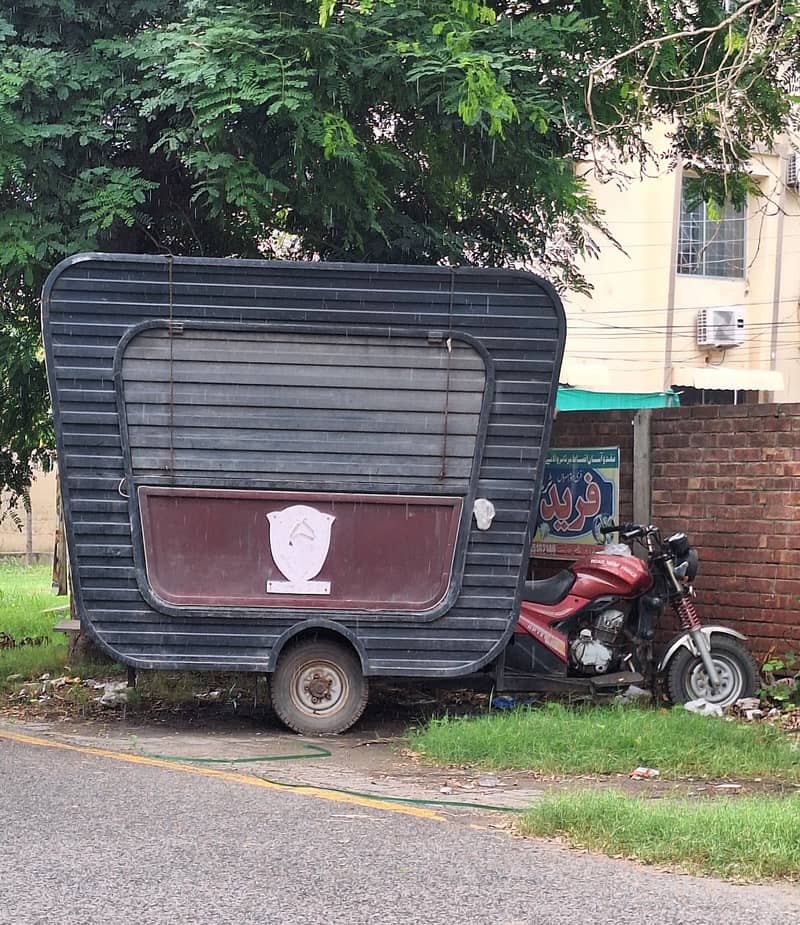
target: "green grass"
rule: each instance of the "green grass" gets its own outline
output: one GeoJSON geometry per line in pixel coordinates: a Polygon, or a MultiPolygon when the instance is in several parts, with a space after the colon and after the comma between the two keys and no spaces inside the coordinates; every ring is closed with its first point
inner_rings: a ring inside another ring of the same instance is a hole
{"type": "Polygon", "coordinates": [[[800,794],[781,797],[750,796],[704,801],[670,798],[655,800],[629,796],[613,790],[603,791],[579,791],[542,799],[519,819],[518,828],[523,834],[544,837],[559,836],[570,844],[615,856],[620,855],[647,863],[664,865],[692,872],[746,880],[781,879],[800,880],[800,794]]]}
{"type": "Polygon", "coordinates": [[[496,769],[528,769],[552,775],[628,773],[639,765],[657,768],[662,777],[741,778],[764,777],[779,780],[800,780],[800,750],[787,735],[767,724],[747,725],[694,715],[682,709],[662,710],[627,707],[586,707],[571,709],[560,704],[550,704],[540,709],[526,709],[472,718],[437,718],[409,735],[412,747],[434,763],[449,765],[468,765],[496,769]]]}
{"type": "MultiPolygon", "coordinates": [[[[55,677],[65,673],[68,644],[66,635],[52,629],[67,613],[43,613],[67,602],[67,598],[53,595],[51,589],[51,569],[47,566],[26,567],[0,563],[0,632],[13,637],[18,643],[27,637],[45,637],[47,643],[39,646],[27,645],[0,650],[0,694],[18,692],[21,680],[37,679],[46,672],[55,677]],[[9,675],[21,675],[22,679],[8,680],[9,675]]],[[[256,674],[139,672],[137,694],[131,695],[131,705],[162,708],[203,707],[194,694],[217,689],[222,691],[220,698],[211,704],[261,706],[267,701],[264,677],[256,674]]],[[[124,677],[127,669],[114,663],[94,664],[86,661],[69,665],[69,674],[83,678],[116,679],[124,677]]],[[[62,701],[71,706],[85,709],[95,696],[95,692],[76,686],[65,691],[62,701]]]]}
{"type": "Polygon", "coordinates": [[[53,627],[65,614],[43,612],[66,603],[68,598],[55,596],[51,590],[51,570],[49,566],[26,567],[13,564],[0,564],[0,633],[6,633],[18,641],[28,637],[46,637],[47,643],[40,646],[21,646],[11,649],[0,649],[0,689],[4,688],[8,674],[21,674],[26,678],[37,677],[44,673],[60,672],[63,668],[67,651],[67,641],[64,634],[54,632],[53,627]]]}

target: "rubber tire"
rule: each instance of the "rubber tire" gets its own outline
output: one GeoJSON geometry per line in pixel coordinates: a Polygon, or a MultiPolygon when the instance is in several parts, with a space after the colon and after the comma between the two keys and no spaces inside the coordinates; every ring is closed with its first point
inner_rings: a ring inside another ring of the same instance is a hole
{"type": "MultiPolygon", "coordinates": [[[[741,698],[754,696],[759,682],[759,673],[757,663],[748,649],[736,639],[728,636],[712,634],[710,642],[712,659],[718,658],[734,664],[740,675],[742,682],[741,689],[730,694],[720,701],[709,700],[725,708],[741,698]]],[[[681,704],[707,696],[700,690],[691,688],[691,675],[698,666],[702,668],[701,660],[683,646],[673,658],[668,667],[667,682],[668,695],[672,703],[681,704]]],[[[703,670],[703,678],[707,677],[703,670]]]]}
{"type": "Polygon", "coordinates": [[[271,702],[275,713],[288,728],[305,735],[339,734],[354,725],[362,715],[368,700],[368,683],[362,672],[360,663],[355,653],[346,646],[327,639],[307,639],[299,642],[286,649],[280,656],[270,683],[271,702]],[[324,667],[326,671],[340,677],[346,686],[341,703],[318,714],[314,713],[311,707],[300,702],[295,688],[300,673],[316,664],[324,667]]]}

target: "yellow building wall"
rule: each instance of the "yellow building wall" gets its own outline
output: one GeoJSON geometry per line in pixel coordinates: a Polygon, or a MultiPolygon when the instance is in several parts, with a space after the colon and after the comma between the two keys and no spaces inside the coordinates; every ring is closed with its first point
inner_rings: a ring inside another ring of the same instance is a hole
{"type": "Polygon", "coordinates": [[[786,161],[775,154],[753,157],[752,170],[764,197],[749,202],[746,230],[746,272],[744,280],[682,275],[675,272],[676,239],[673,217],[680,208],[680,174],[665,170],[643,178],[632,172],[627,185],[599,182],[587,164],[578,169],[586,175],[590,192],[604,212],[608,228],[623,250],[600,238],[601,257],[583,262],[582,269],[593,288],[591,297],[569,293],[564,300],[568,318],[568,334],[562,382],[594,390],[627,392],[660,391],[674,384],[668,367],[719,367],[728,370],[776,370],[783,375],[784,390],[761,398],[800,402],[800,373],[797,362],[800,351],[800,201],[797,190],[783,185],[786,161]],[[745,344],[724,349],[697,346],[695,321],[700,308],[735,307],[744,308],[745,344]],[[777,348],[772,356],[772,331],[777,330],[777,348]],[[668,311],[671,297],[673,305],[671,325],[668,311]]]}
{"type": "MultiPolygon", "coordinates": [[[[52,556],[56,527],[56,472],[41,473],[34,479],[31,489],[31,497],[33,553],[38,556],[52,556]]],[[[26,512],[19,503],[15,511],[23,524],[23,530],[19,530],[11,518],[5,517],[0,527],[0,556],[23,556],[26,552],[26,512]]],[[[4,503],[1,510],[6,511],[7,507],[4,503]]]]}
{"type": "Polygon", "coordinates": [[[617,180],[601,183],[588,174],[587,178],[592,195],[605,215],[605,222],[618,245],[597,236],[601,256],[586,261],[581,268],[593,288],[591,295],[569,294],[565,297],[568,325],[566,360],[572,376],[569,385],[592,389],[601,376],[595,366],[606,367],[607,381],[598,390],[629,392],[659,391],[663,388],[664,340],[669,285],[674,181],[670,176],[639,178],[634,176],[622,187],[617,180]],[[588,381],[581,382],[582,369],[589,370],[588,381]]]}

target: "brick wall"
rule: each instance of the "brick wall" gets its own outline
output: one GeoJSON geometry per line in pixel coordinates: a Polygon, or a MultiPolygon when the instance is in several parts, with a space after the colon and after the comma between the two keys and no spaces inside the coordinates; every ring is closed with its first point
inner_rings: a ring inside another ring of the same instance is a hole
{"type": "MultiPolygon", "coordinates": [[[[680,529],[685,530],[700,553],[700,570],[695,583],[698,609],[704,622],[722,622],[745,633],[754,652],[763,657],[771,650],[781,653],[790,646],[800,650],[800,403],[655,409],[652,416],[652,520],[667,533],[680,529]]],[[[633,444],[633,411],[561,413],[556,419],[552,439],[553,447],[620,446],[620,519],[632,518],[633,444]]],[[[535,573],[544,576],[546,565],[542,561],[535,573]]]]}

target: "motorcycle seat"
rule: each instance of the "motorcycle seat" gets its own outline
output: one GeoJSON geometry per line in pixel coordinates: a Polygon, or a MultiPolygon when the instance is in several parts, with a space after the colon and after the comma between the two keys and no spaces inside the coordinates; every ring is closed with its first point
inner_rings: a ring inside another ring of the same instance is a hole
{"type": "Polygon", "coordinates": [[[523,592],[522,599],[529,602],[545,605],[555,604],[562,600],[570,590],[576,579],[575,574],[568,570],[564,570],[552,577],[536,581],[526,581],[523,592]]]}

